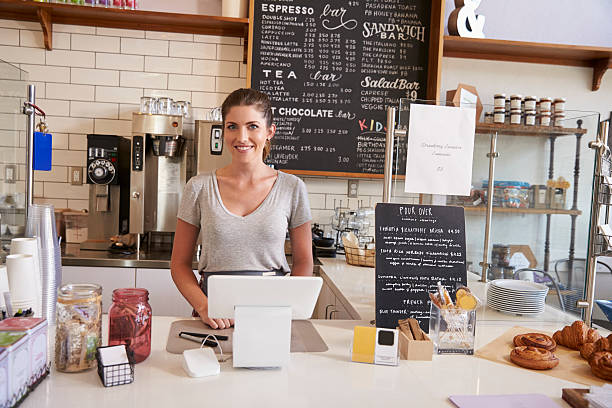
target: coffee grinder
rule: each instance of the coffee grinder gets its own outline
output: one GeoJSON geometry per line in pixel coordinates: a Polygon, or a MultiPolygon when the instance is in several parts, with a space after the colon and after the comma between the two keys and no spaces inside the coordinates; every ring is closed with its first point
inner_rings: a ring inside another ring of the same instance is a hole
{"type": "Polygon", "coordinates": [[[113,135],[87,134],[87,183],[90,187],[89,194],[88,239],[81,244],[81,249],[100,250],[107,250],[110,244],[109,240],[111,236],[129,233],[129,224],[130,154],[130,143],[128,139],[113,135]]]}
{"type": "Polygon", "coordinates": [[[193,162],[195,158],[194,154],[187,155],[185,147],[186,140],[183,136],[183,117],[179,115],[133,113],[132,122],[131,188],[130,203],[130,233],[147,234],[149,244],[151,244],[152,234],[157,233],[161,235],[175,233],[178,208],[187,179],[194,174],[195,166],[193,162]]]}

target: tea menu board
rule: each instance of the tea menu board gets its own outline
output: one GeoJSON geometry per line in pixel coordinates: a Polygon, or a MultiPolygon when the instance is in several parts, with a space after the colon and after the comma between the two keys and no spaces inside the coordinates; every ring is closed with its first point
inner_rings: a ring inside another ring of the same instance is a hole
{"type": "Polygon", "coordinates": [[[376,327],[396,328],[399,319],[416,318],[424,331],[429,332],[430,301],[428,293],[436,290],[438,281],[447,288],[453,297],[457,284],[467,285],[465,238],[465,222],[464,209],[460,207],[378,203],[375,210],[376,266],[376,327]]]}
{"type": "MultiPolygon", "coordinates": [[[[281,169],[316,172],[351,173],[356,176],[368,174],[383,174],[387,106],[398,106],[400,98],[426,99],[431,7],[430,0],[331,0],[327,1],[291,0],[254,0],[251,87],[265,92],[271,97],[277,130],[267,162],[281,169]]],[[[399,171],[405,169],[405,157],[400,157],[404,162],[399,171]]]]}

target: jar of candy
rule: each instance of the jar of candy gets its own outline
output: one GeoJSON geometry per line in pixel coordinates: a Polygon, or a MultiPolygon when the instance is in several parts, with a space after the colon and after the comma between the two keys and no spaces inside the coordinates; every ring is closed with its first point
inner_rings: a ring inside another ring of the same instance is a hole
{"type": "Polygon", "coordinates": [[[101,344],[102,286],[95,284],[68,284],[63,286],[58,290],[57,309],[57,323],[55,343],[55,358],[56,370],[64,372],[76,372],[86,370],[96,366],[96,350],[101,344]]]}
{"type": "Polygon", "coordinates": [[[137,363],[144,361],[149,355],[151,350],[151,329],[152,309],[148,302],[148,290],[140,288],[122,288],[113,290],[113,303],[109,310],[109,346],[124,344],[127,346],[128,351],[133,353],[134,362],[137,363]]]}

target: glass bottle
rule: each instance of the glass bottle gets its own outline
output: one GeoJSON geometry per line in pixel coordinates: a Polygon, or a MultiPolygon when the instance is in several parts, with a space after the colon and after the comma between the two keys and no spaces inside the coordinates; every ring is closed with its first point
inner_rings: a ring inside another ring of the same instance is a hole
{"type": "Polygon", "coordinates": [[[56,370],[64,372],[75,372],[87,370],[96,366],[96,350],[101,344],[102,286],[95,284],[68,284],[63,286],[58,290],[57,309],[57,323],[55,343],[55,358],[56,370]]]}
{"type": "Polygon", "coordinates": [[[122,288],[113,290],[113,303],[109,310],[109,346],[124,344],[127,346],[128,352],[132,352],[135,363],[143,362],[149,355],[151,350],[151,329],[152,309],[148,302],[148,290],[141,288],[122,288]]]}

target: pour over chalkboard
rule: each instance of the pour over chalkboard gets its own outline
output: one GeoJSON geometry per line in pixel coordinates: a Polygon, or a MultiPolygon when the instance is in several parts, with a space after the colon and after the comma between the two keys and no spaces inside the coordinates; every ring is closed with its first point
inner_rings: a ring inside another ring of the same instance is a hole
{"type": "Polygon", "coordinates": [[[375,209],[376,263],[376,327],[397,328],[398,320],[410,317],[417,319],[422,329],[428,333],[429,327],[430,300],[428,293],[436,290],[438,281],[447,288],[453,297],[458,284],[467,285],[467,274],[465,256],[465,222],[464,209],[460,207],[379,203],[375,209]]]}
{"type": "MultiPolygon", "coordinates": [[[[307,0],[251,0],[252,45],[249,62],[248,82],[252,88],[261,90],[270,96],[276,127],[271,153],[265,162],[288,172],[298,174],[381,178],[384,170],[386,119],[386,107],[399,105],[400,98],[417,99],[436,98],[439,69],[443,10],[440,1],[424,0],[381,1],[377,0],[327,0],[322,2],[307,0]]],[[[405,167],[405,155],[399,154],[396,173],[403,174],[405,167]]]]}

